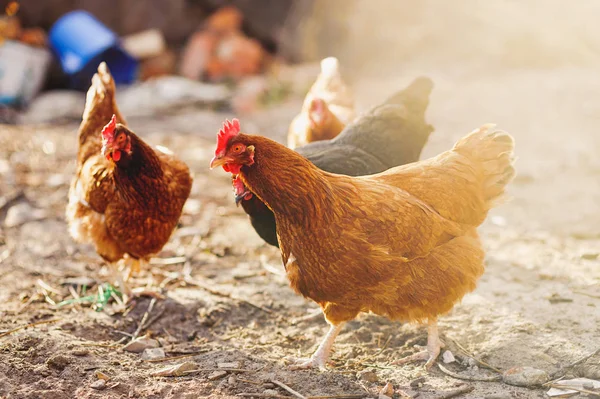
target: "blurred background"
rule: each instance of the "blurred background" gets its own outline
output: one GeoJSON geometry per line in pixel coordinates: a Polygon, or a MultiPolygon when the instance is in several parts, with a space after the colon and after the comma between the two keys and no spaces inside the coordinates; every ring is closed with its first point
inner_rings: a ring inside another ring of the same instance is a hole
{"type": "MultiPolygon", "coordinates": [[[[344,76],[355,92],[358,111],[372,105],[419,75],[428,75],[436,83],[428,116],[437,129],[424,155],[432,155],[451,144],[456,138],[485,122],[494,121],[517,137],[520,175],[528,196],[537,196],[534,225],[563,231],[566,222],[569,229],[588,230],[599,222],[596,201],[600,194],[596,173],[600,168],[595,151],[600,145],[596,129],[600,107],[598,71],[600,64],[600,27],[595,19],[600,11],[600,2],[580,1],[574,6],[559,0],[500,1],[466,0],[456,3],[434,1],[284,0],[25,0],[17,3],[2,0],[0,6],[5,13],[0,22],[0,86],[1,118],[5,123],[30,124],[74,123],[80,120],[85,91],[98,62],[106,59],[118,82],[133,89],[120,91],[119,102],[135,128],[137,118],[184,109],[187,122],[173,121],[178,132],[206,131],[208,138],[219,124],[201,116],[200,110],[213,110],[248,116],[264,134],[281,137],[318,72],[320,58],[337,56],[344,76]],[[582,190],[591,195],[572,194],[582,190]]],[[[531,215],[530,205],[514,204],[519,218],[531,215]]]]}

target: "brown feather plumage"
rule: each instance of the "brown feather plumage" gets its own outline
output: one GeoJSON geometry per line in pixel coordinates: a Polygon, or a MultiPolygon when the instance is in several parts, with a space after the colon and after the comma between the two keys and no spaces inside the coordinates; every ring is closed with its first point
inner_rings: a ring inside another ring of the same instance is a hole
{"type": "Polygon", "coordinates": [[[359,312],[370,311],[396,320],[424,321],[448,312],[467,293],[473,290],[484,269],[483,263],[484,255],[476,230],[513,175],[512,158],[513,140],[508,134],[497,132],[489,134],[487,125],[465,137],[451,150],[431,159],[391,169],[380,174],[357,178],[331,174],[320,170],[298,154],[264,137],[240,134],[230,140],[229,145],[239,143],[254,147],[254,164],[242,167],[240,176],[247,187],[273,210],[277,223],[277,231],[282,257],[291,286],[297,292],[319,303],[328,321],[334,324],[353,319],[359,312]]]}
{"type": "Polygon", "coordinates": [[[101,64],[88,92],[83,118],[79,131],[79,146],[77,170],[71,185],[66,214],[72,236],[79,242],[94,244],[99,255],[109,262],[116,262],[127,254],[133,258],[147,259],[161,250],[168,240],[179,220],[183,206],[191,191],[192,179],[186,164],[172,156],[155,150],[120,123],[116,129],[127,133],[131,141],[131,154],[124,154],[122,159],[116,163],[107,159],[100,154],[102,145],[100,131],[115,113],[119,122],[125,123],[116,106],[114,82],[105,64],[101,64]]]}

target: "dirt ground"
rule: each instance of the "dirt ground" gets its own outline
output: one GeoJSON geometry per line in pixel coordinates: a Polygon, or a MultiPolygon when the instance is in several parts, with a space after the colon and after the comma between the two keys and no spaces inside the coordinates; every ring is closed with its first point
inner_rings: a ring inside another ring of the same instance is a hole
{"type": "MultiPolygon", "coordinates": [[[[76,152],[76,126],[0,127],[0,198],[14,199],[0,210],[0,223],[14,204],[30,204],[38,218],[15,227],[0,226],[0,398],[225,398],[247,393],[292,396],[270,381],[278,380],[306,396],[353,395],[376,398],[387,381],[394,385],[394,397],[442,398],[448,392],[466,385],[475,388],[463,398],[543,398],[548,388],[520,388],[500,382],[458,380],[434,368],[427,374],[420,365],[390,366],[391,361],[414,351],[413,346],[425,344],[426,333],[420,326],[399,324],[373,315],[363,315],[346,326],[337,341],[330,371],[288,371],[285,358],[311,354],[328,328],[322,318],[301,319],[317,307],[293,293],[288,286],[277,250],[264,244],[253,231],[241,209],[235,208],[229,177],[222,171],[208,171],[217,126],[230,114],[188,110],[151,119],[132,119],[129,124],[149,142],[168,146],[191,166],[196,181],[179,229],[159,257],[175,263],[154,261],[149,272],[134,280],[139,287],[152,280],[165,286],[165,300],[158,300],[140,332],[158,340],[168,359],[157,362],[143,360],[139,354],[123,351],[123,345],[138,328],[152,299],[143,297],[124,315],[112,303],[99,313],[87,306],[55,306],[51,303],[72,297],[69,288],[84,279],[100,282],[107,278],[101,261],[92,249],[75,244],[68,235],[63,215],[76,152]],[[191,361],[196,372],[180,377],[158,377],[151,375],[164,367],[191,361]],[[27,323],[49,322],[4,335],[8,331],[27,323]],[[225,371],[216,371],[221,363],[230,363],[225,371]],[[98,376],[109,379],[102,389],[98,376]]],[[[440,321],[441,332],[458,361],[444,366],[451,371],[476,378],[498,376],[492,371],[467,359],[472,356],[504,372],[514,366],[529,366],[552,373],[598,348],[600,332],[600,170],[598,120],[600,113],[600,83],[595,69],[575,68],[493,70],[438,68],[423,69],[407,63],[396,78],[366,78],[355,83],[361,109],[377,102],[421,73],[429,74],[436,84],[427,117],[436,128],[422,156],[427,157],[449,148],[457,138],[486,122],[494,122],[516,137],[519,175],[509,188],[514,200],[494,210],[480,230],[487,250],[486,270],[476,291],[440,321]],[[463,346],[470,354],[463,353],[455,342],[463,346]]],[[[240,119],[246,131],[283,139],[286,127],[302,100],[296,99],[240,119]]],[[[573,375],[600,379],[599,356],[569,371],[573,375]]]]}

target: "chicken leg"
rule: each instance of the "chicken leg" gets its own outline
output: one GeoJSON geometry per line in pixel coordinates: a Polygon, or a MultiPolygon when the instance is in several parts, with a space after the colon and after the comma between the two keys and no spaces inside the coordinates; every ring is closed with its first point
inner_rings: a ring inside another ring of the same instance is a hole
{"type": "Polygon", "coordinates": [[[332,347],[335,339],[343,327],[344,323],[336,324],[338,325],[331,324],[328,332],[311,358],[301,363],[290,367],[291,370],[296,370],[313,368],[317,367],[322,370],[326,370],[326,364],[329,359],[332,347]]]}
{"type": "Polygon", "coordinates": [[[393,362],[394,365],[404,364],[415,361],[426,360],[425,368],[428,370],[433,366],[439,354],[441,349],[445,346],[439,338],[437,323],[437,319],[435,318],[428,321],[428,332],[427,349],[425,350],[406,357],[393,362]]]}

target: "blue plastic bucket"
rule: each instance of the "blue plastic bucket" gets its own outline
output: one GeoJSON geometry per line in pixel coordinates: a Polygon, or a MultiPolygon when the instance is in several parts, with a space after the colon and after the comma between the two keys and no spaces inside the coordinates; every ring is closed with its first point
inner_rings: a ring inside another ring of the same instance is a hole
{"type": "Polygon", "coordinates": [[[63,70],[69,76],[73,88],[85,90],[89,87],[92,77],[96,71],[98,66],[102,61],[106,62],[116,83],[121,84],[129,84],[136,80],[138,66],[137,61],[123,50],[120,46],[118,36],[87,12],[78,10],[66,14],[54,23],[49,33],[49,41],[52,48],[59,60],[63,70]]]}

